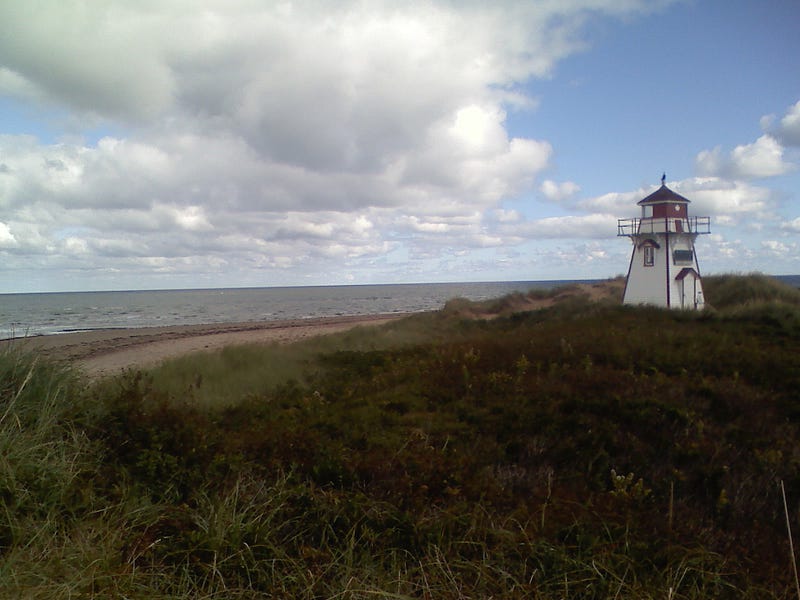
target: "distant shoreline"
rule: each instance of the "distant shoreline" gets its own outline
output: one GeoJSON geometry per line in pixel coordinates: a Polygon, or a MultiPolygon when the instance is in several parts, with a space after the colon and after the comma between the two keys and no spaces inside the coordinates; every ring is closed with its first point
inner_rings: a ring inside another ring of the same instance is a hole
{"type": "Polygon", "coordinates": [[[289,343],[310,337],[343,331],[359,326],[375,326],[405,317],[410,313],[395,313],[391,314],[340,316],[289,320],[131,328],[113,328],[68,332],[55,335],[41,335],[0,340],[0,348],[14,347],[35,352],[47,358],[68,362],[92,377],[102,377],[131,369],[151,367],[165,360],[198,351],[214,351],[229,345],[255,343],[289,343]]]}
{"type": "MultiPolygon", "coordinates": [[[[149,368],[165,360],[198,351],[214,351],[230,345],[254,343],[288,343],[315,336],[339,332],[358,326],[379,325],[425,311],[425,310],[373,313],[247,321],[153,326],[93,328],[27,336],[17,336],[0,340],[0,350],[11,347],[34,352],[46,358],[69,363],[92,377],[112,375],[128,369],[149,368]]],[[[609,280],[597,280],[591,283],[577,283],[563,288],[555,294],[542,296],[522,294],[508,296],[498,304],[467,301],[465,305],[449,304],[449,310],[457,312],[463,318],[487,319],[510,313],[541,309],[571,296],[582,295],[592,300],[620,302],[624,285],[624,276],[609,280]]],[[[774,278],[791,285],[800,283],[800,276],[774,278]]]]}

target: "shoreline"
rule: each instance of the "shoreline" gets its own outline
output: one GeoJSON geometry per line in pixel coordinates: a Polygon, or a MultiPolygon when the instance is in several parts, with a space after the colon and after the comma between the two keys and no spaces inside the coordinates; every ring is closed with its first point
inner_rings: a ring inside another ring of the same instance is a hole
{"type": "Polygon", "coordinates": [[[376,326],[406,317],[407,313],[354,315],[287,320],[129,328],[98,329],[0,340],[0,349],[15,347],[35,352],[49,359],[67,362],[94,378],[117,374],[125,370],[152,367],[165,360],[200,351],[214,351],[230,345],[257,343],[288,343],[315,336],[340,332],[359,326],[376,326]]]}
{"type": "MultiPolygon", "coordinates": [[[[0,350],[11,347],[34,352],[46,358],[69,364],[93,378],[118,374],[127,369],[144,369],[153,367],[166,360],[199,351],[215,351],[230,345],[289,343],[316,336],[341,332],[359,326],[376,326],[407,317],[419,312],[376,313],[276,320],[231,322],[122,328],[94,329],[0,340],[0,350]]],[[[550,306],[570,297],[585,296],[590,300],[620,302],[625,279],[617,279],[587,284],[577,284],[563,288],[559,293],[541,296],[520,294],[508,296],[499,306],[493,306],[492,301],[482,302],[467,301],[463,307],[456,305],[450,309],[462,318],[473,319],[489,319],[517,312],[536,310],[550,306]]]]}

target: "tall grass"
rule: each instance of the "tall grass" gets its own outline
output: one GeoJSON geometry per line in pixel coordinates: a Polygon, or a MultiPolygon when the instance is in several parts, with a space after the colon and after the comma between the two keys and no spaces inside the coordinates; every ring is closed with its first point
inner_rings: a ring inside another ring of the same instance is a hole
{"type": "Polygon", "coordinates": [[[0,523],[0,546],[14,546],[22,542],[33,543],[39,535],[58,528],[58,519],[64,512],[79,513],[89,499],[83,498],[83,482],[92,468],[86,435],[72,422],[75,415],[74,376],[61,368],[9,349],[0,354],[0,510],[6,516],[0,523]],[[37,523],[38,535],[31,536],[30,523],[37,523]]]}
{"type": "Polygon", "coordinates": [[[76,376],[68,370],[20,352],[12,346],[0,353],[0,555],[0,590],[12,597],[14,589],[25,590],[23,595],[56,597],[72,594],[75,582],[69,559],[73,544],[68,532],[77,523],[81,523],[97,507],[92,482],[97,464],[97,456],[79,421],[80,403],[76,376]]]}
{"type": "Polygon", "coordinates": [[[737,275],[731,274],[703,277],[703,285],[707,300],[715,309],[740,309],[766,303],[781,303],[800,307],[800,290],[767,275],[754,273],[747,275],[737,275]]]}

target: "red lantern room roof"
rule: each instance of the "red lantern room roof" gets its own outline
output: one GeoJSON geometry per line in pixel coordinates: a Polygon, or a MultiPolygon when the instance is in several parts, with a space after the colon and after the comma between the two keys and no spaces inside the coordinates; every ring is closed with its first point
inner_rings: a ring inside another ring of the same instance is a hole
{"type": "Polygon", "coordinates": [[[660,188],[637,203],[638,206],[648,205],[669,203],[673,204],[676,203],[687,204],[691,201],[668,188],[662,180],[662,184],[660,188]]]}

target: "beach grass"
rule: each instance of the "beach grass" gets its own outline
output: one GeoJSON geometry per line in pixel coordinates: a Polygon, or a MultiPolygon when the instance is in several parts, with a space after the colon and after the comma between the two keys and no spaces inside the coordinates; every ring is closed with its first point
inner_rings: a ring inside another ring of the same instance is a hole
{"type": "Polygon", "coordinates": [[[706,292],[714,311],[688,313],[594,302],[578,293],[542,308],[490,319],[474,318],[479,311],[520,304],[518,297],[489,306],[451,309],[286,346],[249,346],[182,358],[149,372],[132,372],[90,385],[69,369],[9,349],[0,356],[0,597],[281,598],[790,598],[794,589],[786,532],[786,514],[798,531],[800,407],[800,339],[794,295],[760,298],[757,309],[716,300],[713,280],[706,292]],[[780,482],[784,482],[790,508],[784,509],[780,482]]]}
{"type": "Polygon", "coordinates": [[[749,307],[760,304],[785,304],[793,306],[800,305],[800,295],[798,289],[776,279],[760,273],[754,273],[746,275],[729,274],[707,277],[702,280],[707,299],[712,306],[718,309],[731,309],[740,310],[744,307],[749,307]]]}
{"type": "Polygon", "coordinates": [[[154,386],[171,398],[209,408],[233,405],[248,397],[256,397],[289,382],[304,382],[316,372],[318,356],[344,351],[357,352],[377,351],[423,343],[430,343],[455,334],[454,330],[428,314],[419,314],[404,319],[400,322],[391,322],[381,327],[359,326],[337,334],[320,336],[290,344],[275,343],[234,345],[210,352],[198,352],[166,361],[147,372],[154,386]]]}

